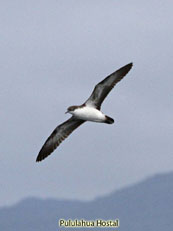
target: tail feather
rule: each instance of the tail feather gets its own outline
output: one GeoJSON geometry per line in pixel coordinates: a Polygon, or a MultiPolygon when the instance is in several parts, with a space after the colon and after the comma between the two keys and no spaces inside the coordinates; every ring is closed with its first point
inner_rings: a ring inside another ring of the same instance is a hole
{"type": "Polygon", "coordinates": [[[114,119],[106,115],[105,118],[105,123],[109,124],[113,124],[114,123],[114,119]]]}

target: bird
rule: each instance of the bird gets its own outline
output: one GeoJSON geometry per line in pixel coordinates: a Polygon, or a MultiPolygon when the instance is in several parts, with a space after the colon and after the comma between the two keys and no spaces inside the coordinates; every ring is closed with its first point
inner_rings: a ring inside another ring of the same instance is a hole
{"type": "Polygon", "coordinates": [[[133,63],[129,63],[119,69],[108,76],[103,80],[96,85],[92,93],[88,99],[82,105],[76,106],[72,106],[68,107],[66,112],[64,113],[68,113],[72,115],[71,118],[70,118],[63,123],[57,126],[51,134],[47,139],[41,149],[36,159],[36,163],[41,161],[47,157],[59,146],[62,141],[66,138],[76,129],[81,125],[87,121],[89,121],[101,123],[112,124],[114,123],[114,119],[104,114],[100,111],[102,103],[106,97],[116,84],[129,72],[133,65],[133,63]]]}

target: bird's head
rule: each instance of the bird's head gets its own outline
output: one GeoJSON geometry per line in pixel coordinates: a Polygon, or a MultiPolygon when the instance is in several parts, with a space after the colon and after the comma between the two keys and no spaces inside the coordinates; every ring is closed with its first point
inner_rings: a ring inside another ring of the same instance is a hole
{"type": "Polygon", "coordinates": [[[79,106],[71,106],[69,108],[68,106],[66,113],[65,111],[65,115],[67,113],[73,114],[74,110],[79,106]]]}

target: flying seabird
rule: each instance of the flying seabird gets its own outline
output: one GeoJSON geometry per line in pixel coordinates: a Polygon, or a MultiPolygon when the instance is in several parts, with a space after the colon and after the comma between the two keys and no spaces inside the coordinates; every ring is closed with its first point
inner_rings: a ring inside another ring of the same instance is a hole
{"type": "Polygon", "coordinates": [[[101,105],[104,100],[113,87],[129,72],[132,67],[133,63],[129,63],[111,74],[102,81],[97,84],[94,89],[91,95],[84,104],[83,104],[79,106],[69,106],[66,113],[68,113],[72,114],[71,118],[56,127],[55,129],[45,142],[38,155],[36,161],[41,161],[51,154],[60,144],[63,140],[69,136],[73,131],[85,122],[88,121],[98,122],[103,123],[112,124],[114,123],[114,119],[104,114],[100,111],[101,105]]]}

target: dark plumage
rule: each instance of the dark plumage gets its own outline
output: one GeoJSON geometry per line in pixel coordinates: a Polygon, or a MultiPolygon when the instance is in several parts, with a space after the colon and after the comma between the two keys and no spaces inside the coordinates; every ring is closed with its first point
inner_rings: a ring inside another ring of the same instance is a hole
{"type": "Polygon", "coordinates": [[[90,121],[99,122],[110,124],[114,123],[114,120],[110,117],[105,115],[101,112],[100,111],[101,105],[105,98],[111,90],[129,71],[132,67],[132,62],[116,71],[107,77],[102,81],[96,85],[91,95],[85,103],[79,106],[70,106],[67,110],[67,112],[71,113],[73,116],[69,119],[60,125],[56,127],[56,128],[48,138],[41,149],[37,157],[36,161],[40,161],[47,157],[48,156],[59,146],[62,141],[66,138],[78,127],[86,121],[90,121]]]}

